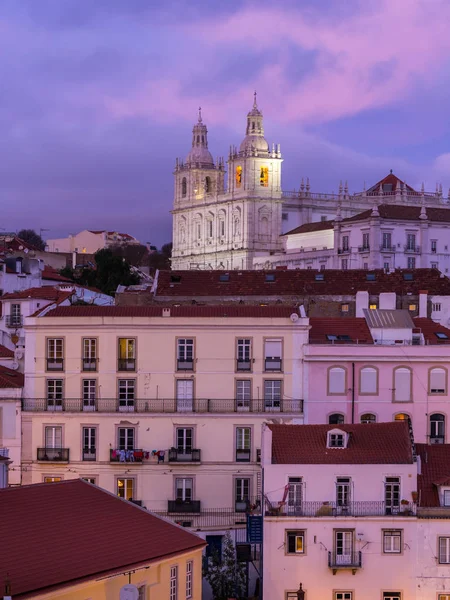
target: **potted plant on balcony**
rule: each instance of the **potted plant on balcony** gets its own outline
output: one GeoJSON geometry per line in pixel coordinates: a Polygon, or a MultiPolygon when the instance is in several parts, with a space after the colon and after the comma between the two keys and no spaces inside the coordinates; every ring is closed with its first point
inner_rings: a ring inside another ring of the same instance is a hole
{"type": "Polygon", "coordinates": [[[411,492],[412,498],[412,502],[415,504],[417,504],[418,498],[418,493],[417,491],[413,491],[411,492]]]}
{"type": "Polygon", "coordinates": [[[401,505],[401,512],[404,514],[411,514],[410,503],[408,500],[404,499],[402,499],[400,503],[401,505]]]}

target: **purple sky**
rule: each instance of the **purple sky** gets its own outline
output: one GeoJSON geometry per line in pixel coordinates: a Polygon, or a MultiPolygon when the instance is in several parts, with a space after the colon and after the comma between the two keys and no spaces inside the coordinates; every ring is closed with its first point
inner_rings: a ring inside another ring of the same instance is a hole
{"type": "Polygon", "coordinates": [[[391,169],[411,185],[435,190],[436,180],[443,183],[446,196],[450,180],[450,3],[446,0],[281,0],[276,2],[232,0],[222,3],[205,0],[2,0],[0,7],[0,185],[3,229],[10,230],[27,227],[51,229],[44,236],[57,237],[86,228],[123,230],[159,246],[171,238],[172,172],[176,156],[185,156],[189,150],[192,127],[201,104],[213,156],[225,155],[231,143],[238,145],[244,135],[246,112],[251,108],[253,89],[257,89],[268,141],[280,143],[283,154],[283,189],[298,188],[301,176],[310,177],[312,191],[330,192],[338,189],[340,179],[348,180],[351,193],[377,181],[391,169]]]}

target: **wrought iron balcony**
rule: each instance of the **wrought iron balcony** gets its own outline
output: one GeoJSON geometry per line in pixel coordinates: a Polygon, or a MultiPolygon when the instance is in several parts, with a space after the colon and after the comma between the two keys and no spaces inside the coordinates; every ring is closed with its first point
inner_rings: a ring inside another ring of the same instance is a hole
{"type": "Polygon", "coordinates": [[[191,449],[181,448],[177,449],[172,447],[168,452],[168,462],[185,463],[200,463],[201,459],[201,449],[191,449]]]}
{"type": "Polygon", "coordinates": [[[362,555],[361,551],[357,552],[353,552],[346,554],[341,554],[335,551],[331,552],[328,552],[328,567],[332,569],[334,575],[340,569],[351,569],[354,575],[356,570],[362,567],[362,555]]]}
{"type": "Polygon", "coordinates": [[[241,532],[243,535],[239,537],[239,541],[246,541],[246,530],[247,514],[260,515],[260,500],[253,500],[247,506],[248,512],[236,511],[235,507],[219,508],[203,508],[197,512],[183,510],[160,510],[147,506],[153,513],[170,519],[180,525],[194,529],[201,529],[211,527],[232,528],[236,528],[236,533],[241,532]]]}
{"type": "Polygon", "coordinates": [[[110,449],[110,463],[133,463],[142,464],[144,456],[144,451],[141,449],[110,449]]]}
{"type": "Polygon", "coordinates": [[[37,461],[48,462],[69,462],[69,455],[70,453],[69,448],[37,448],[37,461]]]}
{"type": "Polygon", "coordinates": [[[269,357],[265,358],[265,371],[268,372],[274,372],[272,371],[281,372],[282,370],[282,359],[279,357],[269,357]]]}
{"type": "Polygon", "coordinates": [[[338,248],[338,255],[347,254],[348,254],[352,251],[351,250],[349,247],[345,247],[341,248],[338,248]]]}
{"type": "Polygon", "coordinates": [[[23,398],[22,403],[22,411],[27,412],[41,412],[62,411],[72,413],[88,412],[111,413],[129,412],[155,414],[169,414],[192,413],[205,414],[210,413],[214,414],[251,413],[259,414],[269,412],[276,412],[292,414],[303,414],[303,399],[260,399],[242,400],[218,398],[198,398],[187,400],[181,400],[173,398],[139,398],[131,400],[112,398],[23,398]]]}
{"type": "Polygon", "coordinates": [[[237,359],[236,364],[237,362],[236,369],[237,371],[244,372],[251,372],[252,368],[252,363],[250,359],[237,359]]]}
{"type": "Polygon", "coordinates": [[[97,460],[96,455],[96,448],[94,447],[91,447],[87,448],[83,448],[82,451],[82,460],[85,461],[95,461],[97,460]]]}
{"type": "Polygon", "coordinates": [[[378,516],[390,515],[401,516],[414,516],[416,513],[416,505],[412,502],[407,504],[394,506],[389,505],[382,501],[351,501],[345,504],[332,501],[304,501],[294,504],[285,504],[280,506],[279,503],[273,505],[266,501],[266,515],[278,517],[343,517],[355,517],[378,516]]]}
{"type": "Polygon", "coordinates": [[[404,248],[404,252],[406,253],[419,254],[420,252],[420,246],[410,245],[405,245],[404,248]]]}
{"type": "Polygon", "coordinates": [[[132,358],[120,358],[119,357],[118,362],[117,370],[122,372],[131,371],[135,371],[136,369],[136,359],[132,358]]]}
{"type": "Polygon", "coordinates": [[[6,319],[6,326],[10,328],[21,328],[23,325],[23,316],[21,315],[7,315],[5,321],[6,319]]]}
{"type": "Polygon", "coordinates": [[[97,363],[98,359],[96,358],[83,358],[82,361],[82,370],[83,372],[96,371],[97,369],[97,363]]]}
{"type": "Polygon", "coordinates": [[[358,247],[358,252],[369,252],[370,250],[370,245],[363,245],[358,247]]]}
{"type": "Polygon", "coordinates": [[[168,500],[168,513],[191,513],[193,514],[200,513],[201,509],[201,505],[200,501],[190,500],[184,500],[179,499],[175,500],[168,500]]]}
{"type": "Polygon", "coordinates": [[[236,456],[235,458],[236,462],[250,462],[251,458],[251,449],[236,449],[236,456]]]}
{"type": "Polygon", "coordinates": [[[177,371],[193,371],[194,369],[194,360],[192,359],[178,359],[177,362],[177,371]]]}
{"type": "Polygon", "coordinates": [[[386,244],[382,244],[380,247],[380,251],[383,252],[387,252],[391,253],[396,251],[396,247],[393,245],[386,244]]]}
{"type": "Polygon", "coordinates": [[[244,499],[240,500],[236,499],[235,502],[235,511],[239,513],[246,512],[249,510],[250,503],[250,499],[244,499]]]}
{"type": "Polygon", "coordinates": [[[46,370],[49,371],[56,371],[60,372],[64,371],[64,359],[62,358],[48,358],[46,359],[47,365],[46,370]]]}

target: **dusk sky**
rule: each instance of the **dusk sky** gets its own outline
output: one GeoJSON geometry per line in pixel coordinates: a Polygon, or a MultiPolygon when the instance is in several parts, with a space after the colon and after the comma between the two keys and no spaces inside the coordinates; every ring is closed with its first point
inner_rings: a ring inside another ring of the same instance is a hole
{"type": "Polygon", "coordinates": [[[348,180],[351,193],[382,178],[391,169],[410,185],[434,190],[437,181],[443,184],[445,197],[450,183],[450,6],[449,0],[280,0],[272,2],[181,0],[2,0],[0,7],[0,122],[2,226],[7,232],[25,227],[50,229],[44,237],[60,237],[87,228],[125,231],[159,246],[171,239],[172,173],[176,156],[185,157],[190,148],[191,130],[200,104],[209,130],[209,147],[213,156],[226,156],[231,143],[238,145],[244,136],[246,118],[256,88],[268,142],[282,143],[284,190],[298,188],[302,176],[309,176],[313,192],[337,191],[340,180],[348,180]]]}

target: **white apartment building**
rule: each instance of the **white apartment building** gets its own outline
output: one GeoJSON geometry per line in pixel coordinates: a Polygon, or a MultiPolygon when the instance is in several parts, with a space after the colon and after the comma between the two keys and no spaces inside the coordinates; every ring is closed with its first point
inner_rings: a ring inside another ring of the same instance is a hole
{"type": "Polygon", "coordinates": [[[130,244],[140,244],[138,240],[129,234],[112,231],[100,230],[84,230],[76,234],[70,234],[67,238],[48,239],[46,243],[48,252],[61,253],[70,253],[93,254],[99,250],[115,245],[130,244]]]}

